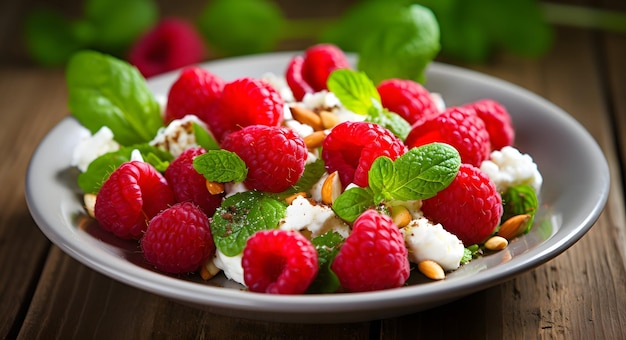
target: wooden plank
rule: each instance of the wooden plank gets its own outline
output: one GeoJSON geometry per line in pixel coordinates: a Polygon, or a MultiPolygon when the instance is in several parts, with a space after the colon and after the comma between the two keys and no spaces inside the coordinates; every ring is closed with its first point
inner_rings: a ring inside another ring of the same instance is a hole
{"type": "MultiPolygon", "coordinates": [[[[612,192],[612,202],[589,233],[570,249],[547,263],[500,285],[475,294],[448,305],[401,318],[383,321],[382,332],[385,338],[415,337],[420,338],[453,338],[471,334],[487,338],[507,338],[516,339],[539,338],[625,338],[626,334],[620,325],[626,321],[626,312],[623,307],[626,302],[626,287],[618,282],[626,282],[625,262],[619,254],[626,248],[626,243],[617,241],[624,227],[622,192],[612,192]]],[[[587,128],[601,145],[614,169],[613,178],[619,178],[619,172],[611,138],[612,134],[601,78],[597,73],[597,63],[601,63],[592,52],[594,35],[572,29],[558,31],[557,43],[549,54],[541,60],[531,61],[503,56],[490,65],[478,67],[480,70],[513,82],[545,97],[566,110],[587,128]]]]}

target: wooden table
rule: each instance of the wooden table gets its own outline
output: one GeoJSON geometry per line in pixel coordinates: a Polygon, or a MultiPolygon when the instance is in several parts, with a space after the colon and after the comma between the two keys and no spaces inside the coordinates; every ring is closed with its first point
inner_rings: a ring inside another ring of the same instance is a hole
{"type": "MultiPolygon", "coordinates": [[[[70,338],[137,339],[160,338],[354,338],[358,339],[453,338],[527,339],[536,338],[593,339],[626,339],[626,232],[624,193],[626,146],[626,35],[563,27],[557,28],[554,47],[547,55],[535,61],[500,53],[486,65],[463,65],[501,78],[526,88],[550,100],[568,112],[590,131],[603,150],[610,166],[612,186],[606,208],[593,228],[578,242],[558,257],[509,281],[442,306],[414,314],[391,319],[349,324],[312,325],[263,322],[226,317],[190,308],[112,280],[75,261],[46,239],[32,220],[25,202],[24,181],[29,158],[42,137],[67,114],[63,71],[59,69],[41,69],[24,60],[20,51],[13,48],[20,38],[8,28],[17,27],[33,0],[19,3],[7,2],[0,5],[0,21],[4,28],[0,33],[0,156],[0,208],[0,337],[28,339],[43,338],[70,338]]],[[[194,7],[176,7],[163,1],[165,7],[176,13],[191,13],[194,7]]],[[[614,1],[617,9],[624,10],[623,4],[614,1]]]]}

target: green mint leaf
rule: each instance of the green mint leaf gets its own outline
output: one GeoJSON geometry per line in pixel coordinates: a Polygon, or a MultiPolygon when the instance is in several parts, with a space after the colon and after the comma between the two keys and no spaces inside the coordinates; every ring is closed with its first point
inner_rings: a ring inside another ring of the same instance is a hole
{"type": "Polygon", "coordinates": [[[121,148],[116,151],[107,153],[97,158],[90,163],[86,171],[78,175],[77,182],[84,193],[97,193],[104,182],[112,172],[122,164],[129,161],[133,150],[138,149],[145,161],[151,164],[159,171],[164,171],[173,159],[171,154],[158,148],[145,144],[141,144],[121,148]]]}
{"type": "Polygon", "coordinates": [[[373,163],[368,173],[369,186],[374,194],[374,203],[377,205],[384,201],[393,199],[393,196],[386,196],[385,194],[389,192],[389,189],[396,186],[395,179],[396,172],[393,160],[385,156],[379,156],[373,163]]]}
{"type": "Polygon", "coordinates": [[[399,115],[395,113],[383,108],[379,105],[373,105],[368,113],[368,115],[365,120],[369,122],[375,123],[382,126],[390,131],[396,136],[402,140],[405,140],[411,130],[411,125],[403,118],[399,115]]]}
{"type": "Polygon", "coordinates": [[[471,261],[472,259],[476,258],[481,255],[480,254],[481,250],[479,245],[475,244],[464,248],[464,252],[463,257],[462,257],[460,262],[462,265],[467,263],[471,261]]]}
{"type": "Polygon", "coordinates": [[[217,150],[221,148],[213,136],[204,128],[193,121],[192,126],[196,141],[197,144],[202,147],[206,150],[217,150]]]}
{"type": "Polygon", "coordinates": [[[365,73],[347,69],[340,69],[332,72],[327,81],[328,89],[336,95],[344,107],[355,113],[363,115],[367,115],[373,105],[381,103],[380,96],[375,86],[365,73]]]}
{"type": "Polygon", "coordinates": [[[211,181],[224,183],[231,182],[243,182],[247,176],[248,170],[245,163],[236,153],[225,150],[208,150],[207,152],[194,158],[193,162],[193,166],[196,171],[204,176],[207,180],[211,181]]]}
{"type": "Polygon", "coordinates": [[[266,52],[273,49],[281,37],[283,28],[285,24],[285,19],[278,5],[268,0],[218,0],[209,2],[202,11],[198,20],[198,26],[200,31],[214,50],[223,55],[239,55],[266,52]]]}
{"type": "MultiPolygon", "coordinates": [[[[384,187],[382,194],[385,197],[390,197],[396,200],[409,200],[426,199],[432,197],[448,186],[457,175],[461,163],[460,156],[457,150],[448,144],[438,143],[432,143],[416,148],[412,148],[406,153],[394,160],[395,170],[394,182],[384,187]]],[[[375,174],[377,170],[373,170],[375,174]]]]}
{"type": "Polygon", "coordinates": [[[283,192],[276,195],[277,198],[282,199],[299,192],[305,192],[310,190],[320,179],[326,171],[324,163],[322,159],[318,158],[315,162],[307,163],[303,173],[299,180],[291,187],[283,192]]]}
{"type": "Polygon", "coordinates": [[[333,211],[342,219],[350,223],[354,222],[363,212],[372,207],[375,206],[373,193],[370,188],[353,187],[345,191],[337,197],[332,206],[333,211]]]}
{"type": "Polygon", "coordinates": [[[286,208],[285,204],[266,195],[261,192],[255,191],[247,191],[236,194],[225,199],[212,217],[211,230],[217,248],[227,256],[235,256],[241,253],[249,237],[258,231],[262,230],[275,229],[278,225],[279,221],[285,216],[286,208]]]}
{"type": "Polygon", "coordinates": [[[315,248],[318,254],[318,265],[319,267],[318,274],[307,290],[308,293],[333,293],[340,287],[340,283],[336,274],[332,271],[330,267],[340,248],[345,239],[338,233],[334,231],[329,231],[321,235],[312,239],[311,241],[315,248]]]}
{"type": "Polygon", "coordinates": [[[532,227],[535,215],[539,205],[536,193],[532,186],[526,184],[508,188],[502,195],[503,207],[503,215],[501,219],[502,223],[509,218],[521,214],[529,214],[531,217],[524,232],[527,233],[532,227]]]}
{"type": "Polygon", "coordinates": [[[163,124],[160,107],[154,96],[147,86],[145,79],[136,68],[124,61],[95,51],[82,51],[75,54],[69,62],[66,71],[66,79],[69,97],[68,105],[72,115],[78,119],[80,123],[94,133],[98,131],[102,126],[107,126],[113,131],[115,140],[122,145],[140,144],[151,140],[163,124]]]}
{"type": "Polygon", "coordinates": [[[24,34],[24,39],[25,45],[31,57],[37,62],[46,66],[55,66],[65,64],[70,58],[75,53],[85,46],[73,33],[73,26],[71,22],[60,14],[54,11],[46,9],[38,9],[29,13],[25,21],[24,34]]]}
{"type": "Polygon", "coordinates": [[[418,5],[412,5],[404,8],[399,14],[396,22],[386,25],[379,31],[369,36],[359,51],[358,68],[366,73],[376,83],[388,78],[400,78],[409,79],[423,83],[425,79],[424,73],[427,66],[440,51],[440,34],[438,22],[432,11],[425,7],[418,5]]]}

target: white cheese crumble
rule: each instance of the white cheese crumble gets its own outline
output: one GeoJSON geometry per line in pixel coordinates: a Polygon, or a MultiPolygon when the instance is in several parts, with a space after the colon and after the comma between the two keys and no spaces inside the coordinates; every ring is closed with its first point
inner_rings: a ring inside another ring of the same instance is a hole
{"type": "Polygon", "coordinates": [[[148,143],[151,145],[160,148],[171,153],[175,157],[179,156],[186,149],[198,146],[193,129],[193,122],[203,127],[210,135],[210,133],[205,123],[200,120],[196,115],[186,115],[184,118],[174,120],[166,127],[160,128],[153,140],[148,143]]]}
{"type": "Polygon", "coordinates": [[[318,92],[305,94],[301,102],[304,107],[315,112],[324,111],[328,111],[336,115],[340,122],[351,121],[363,121],[367,117],[355,113],[345,108],[341,103],[334,93],[324,90],[318,92]]]}
{"type": "Polygon", "coordinates": [[[407,226],[400,230],[403,234],[408,251],[410,261],[414,263],[418,263],[424,260],[431,260],[439,264],[444,270],[449,271],[457,269],[464,254],[464,246],[460,240],[453,234],[445,230],[441,224],[434,224],[426,218],[420,218],[411,221],[407,226]]]}
{"type": "Polygon", "coordinates": [[[525,184],[531,185],[537,193],[539,193],[543,180],[536,164],[530,155],[522,153],[514,147],[506,146],[500,150],[496,150],[491,153],[490,159],[482,162],[480,169],[489,176],[496,186],[498,191],[502,192],[506,191],[509,187],[525,184]]]}
{"type": "Polygon", "coordinates": [[[213,264],[218,268],[222,270],[227,278],[234,281],[239,283],[245,286],[244,277],[244,271],[242,265],[242,261],[243,253],[235,256],[230,257],[225,255],[217,249],[213,260],[213,264]]]}
{"type": "Polygon", "coordinates": [[[113,132],[108,127],[104,126],[93,135],[89,135],[89,131],[86,129],[83,130],[86,132],[79,143],[73,151],[72,166],[76,166],[82,172],[86,171],[91,162],[100,156],[106,153],[119,150],[120,146],[114,139],[113,132]]]}
{"type": "Polygon", "coordinates": [[[269,72],[262,75],[261,79],[271,85],[280,95],[285,102],[294,102],[295,100],[292,92],[285,79],[285,78],[277,76],[276,74],[269,72]]]}
{"type": "Polygon", "coordinates": [[[307,230],[311,232],[311,237],[316,237],[332,230],[338,233],[345,238],[349,235],[350,229],[346,223],[338,217],[330,207],[325,205],[314,205],[306,198],[299,196],[287,207],[285,217],[279,223],[279,229],[284,230],[289,230],[300,231],[307,230]]]}

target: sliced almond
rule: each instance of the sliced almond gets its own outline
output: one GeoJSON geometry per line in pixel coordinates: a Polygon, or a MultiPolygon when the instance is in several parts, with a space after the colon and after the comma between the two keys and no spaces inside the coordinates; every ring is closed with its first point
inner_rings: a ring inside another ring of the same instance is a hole
{"type": "Polygon", "coordinates": [[[297,105],[293,105],[295,106],[290,106],[290,110],[294,119],[298,121],[303,124],[309,125],[316,131],[324,129],[321,118],[318,114],[313,111],[297,105]]]}
{"type": "Polygon", "coordinates": [[[342,189],[342,185],[338,175],[337,170],[329,175],[323,182],[321,192],[322,202],[328,205],[332,205],[334,201],[341,193],[342,189]]]}
{"type": "Polygon", "coordinates": [[[396,205],[398,206],[393,206],[390,208],[391,212],[391,217],[394,223],[400,228],[402,228],[409,224],[412,218],[411,214],[407,208],[405,206],[401,205],[396,205]]]}
{"type": "Polygon", "coordinates": [[[217,195],[223,193],[225,189],[224,184],[225,183],[216,182],[207,180],[205,185],[210,194],[215,195],[217,195]]]}
{"type": "Polygon", "coordinates": [[[321,131],[316,131],[309,135],[303,138],[304,141],[306,146],[310,149],[315,149],[321,146],[326,135],[324,131],[320,130],[321,131]]]}
{"type": "Polygon", "coordinates": [[[96,194],[92,194],[86,193],[83,197],[85,208],[89,215],[90,216],[95,218],[95,212],[94,214],[96,200],[97,196],[96,194]]]}
{"type": "Polygon", "coordinates": [[[531,217],[529,214],[520,214],[512,217],[508,219],[501,225],[497,235],[503,237],[508,240],[510,240],[524,232],[526,229],[531,217]]]}
{"type": "Polygon", "coordinates": [[[210,279],[216,275],[220,272],[220,269],[214,264],[213,259],[209,259],[206,264],[202,266],[200,270],[200,275],[205,281],[210,279]]]}
{"type": "Polygon", "coordinates": [[[486,241],[484,245],[486,249],[494,251],[502,250],[508,246],[508,241],[504,237],[498,236],[493,236],[486,241]]]}
{"type": "Polygon", "coordinates": [[[437,262],[430,260],[424,260],[418,263],[418,270],[427,277],[433,280],[440,280],[445,279],[445,273],[443,269],[437,262]]]}
{"type": "Polygon", "coordinates": [[[334,113],[324,110],[319,112],[319,116],[321,119],[322,124],[324,128],[325,129],[329,129],[339,124],[339,119],[334,113]]]}

